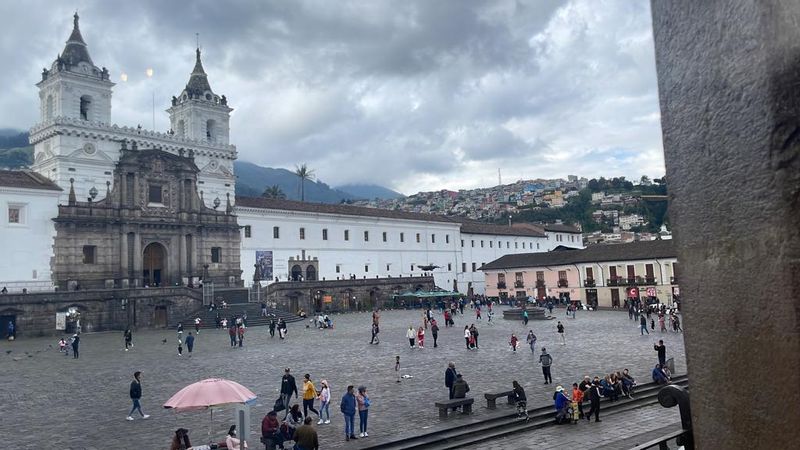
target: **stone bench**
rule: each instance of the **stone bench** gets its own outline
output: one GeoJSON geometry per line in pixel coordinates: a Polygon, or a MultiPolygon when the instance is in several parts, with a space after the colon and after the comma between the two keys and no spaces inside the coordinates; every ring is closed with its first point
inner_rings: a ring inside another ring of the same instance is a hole
{"type": "Polygon", "coordinates": [[[515,405],[515,402],[513,394],[513,389],[508,391],[499,392],[493,393],[485,393],[484,396],[487,402],[487,408],[492,409],[496,409],[496,400],[502,397],[506,397],[509,405],[515,405]]]}
{"type": "Polygon", "coordinates": [[[449,409],[458,407],[462,407],[462,414],[471,414],[472,410],[472,405],[474,402],[474,398],[459,398],[457,399],[451,399],[435,403],[435,407],[439,409],[439,418],[446,418],[448,414],[449,409]]]}

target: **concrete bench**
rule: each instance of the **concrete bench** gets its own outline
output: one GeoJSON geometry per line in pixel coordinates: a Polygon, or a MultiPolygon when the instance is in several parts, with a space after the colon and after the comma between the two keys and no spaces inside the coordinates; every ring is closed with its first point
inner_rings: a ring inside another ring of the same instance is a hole
{"type": "Polygon", "coordinates": [[[513,389],[508,391],[499,392],[493,393],[485,393],[484,396],[487,402],[487,408],[492,409],[496,409],[496,400],[502,397],[506,397],[509,405],[515,405],[515,402],[513,394],[513,389]]]}
{"type": "Polygon", "coordinates": [[[474,402],[474,398],[459,398],[457,399],[451,399],[435,403],[435,407],[439,409],[439,418],[446,418],[448,414],[449,409],[458,407],[462,407],[462,414],[471,414],[472,410],[472,405],[474,402]]]}

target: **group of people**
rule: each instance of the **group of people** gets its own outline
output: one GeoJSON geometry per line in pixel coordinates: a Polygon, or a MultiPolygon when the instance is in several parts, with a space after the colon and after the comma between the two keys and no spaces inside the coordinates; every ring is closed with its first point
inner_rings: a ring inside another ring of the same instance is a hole
{"type": "Polygon", "coordinates": [[[570,393],[560,385],[557,386],[553,395],[554,406],[556,411],[555,420],[557,424],[574,423],[583,418],[590,422],[593,414],[596,422],[601,422],[600,415],[600,400],[604,397],[609,398],[612,402],[618,400],[623,395],[631,398],[636,382],[626,367],[623,371],[616,371],[606,375],[601,379],[598,375],[593,378],[586,375],[580,383],[573,383],[570,393]],[[584,412],[584,404],[588,400],[590,407],[588,412],[584,412]]]}
{"type": "Polygon", "coordinates": [[[287,324],[283,318],[279,319],[277,323],[275,322],[274,318],[270,320],[268,327],[269,327],[270,338],[274,338],[276,330],[277,329],[280,339],[285,339],[288,331],[287,324]]]}
{"type": "Polygon", "coordinates": [[[662,333],[669,330],[676,333],[682,332],[681,321],[678,313],[678,309],[674,307],[670,308],[663,304],[654,304],[643,306],[636,302],[630,301],[628,305],[629,320],[638,320],[640,324],[640,335],[648,334],[656,329],[656,320],[658,321],[659,329],[662,333]],[[648,320],[649,322],[650,330],[648,330],[648,320]]]}

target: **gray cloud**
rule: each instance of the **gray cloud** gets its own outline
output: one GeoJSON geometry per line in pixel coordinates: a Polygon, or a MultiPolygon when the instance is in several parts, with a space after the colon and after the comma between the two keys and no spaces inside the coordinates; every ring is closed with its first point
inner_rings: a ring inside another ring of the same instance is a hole
{"type": "MultiPolygon", "coordinates": [[[[574,0],[469,2],[455,1],[225,1],[166,2],[154,0],[125,2],[79,1],[82,31],[96,64],[108,67],[115,82],[113,120],[119,124],[151,126],[152,95],[156,96],[156,129],[167,129],[169,98],[181,91],[193,66],[195,32],[200,33],[205,65],[213,90],[228,97],[233,108],[232,137],[242,159],[275,167],[291,167],[306,161],[326,183],[374,182],[409,193],[422,189],[461,188],[496,183],[498,167],[509,178],[562,176],[571,173],[592,176],[664,174],[648,2],[574,0]],[[153,80],[144,76],[146,68],[154,68],[153,80]],[[129,74],[127,83],[118,81],[122,72],[129,74]]],[[[6,63],[0,81],[7,88],[0,92],[0,127],[29,128],[39,116],[35,83],[42,67],[49,66],[69,34],[73,4],[40,1],[1,3],[0,14],[11,19],[0,37],[0,56],[6,63]]]]}

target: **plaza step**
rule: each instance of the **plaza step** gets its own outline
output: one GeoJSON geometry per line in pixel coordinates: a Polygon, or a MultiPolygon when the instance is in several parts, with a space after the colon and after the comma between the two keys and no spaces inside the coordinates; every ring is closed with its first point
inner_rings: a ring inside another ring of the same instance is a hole
{"type": "Polygon", "coordinates": [[[288,323],[302,321],[303,319],[294,314],[284,311],[267,307],[267,317],[261,315],[261,308],[259,303],[231,303],[226,309],[218,308],[210,312],[207,307],[197,310],[188,316],[170,324],[170,328],[176,328],[178,323],[182,323],[185,330],[188,331],[194,328],[194,322],[195,318],[200,317],[202,321],[200,329],[211,329],[216,327],[215,319],[218,312],[221,317],[226,317],[230,319],[234,315],[239,316],[246,313],[248,318],[247,323],[247,327],[262,326],[267,326],[272,318],[276,320],[283,319],[288,323]]]}
{"type": "MultiPolygon", "coordinates": [[[[547,426],[557,426],[554,421],[555,413],[553,405],[549,405],[530,409],[528,422],[517,417],[516,408],[508,408],[513,412],[497,415],[486,419],[472,420],[457,425],[458,416],[441,422],[448,423],[452,420],[452,427],[428,432],[395,440],[365,445],[359,449],[411,449],[444,450],[461,448],[479,443],[498,439],[511,434],[529,431],[547,426]]],[[[601,402],[601,416],[632,410],[657,403],[658,391],[664,386],[653,383],[646,383],[636,387],[633,399],[623,398],[616,402],[611,402],[604,398],[601,402]]],[[[688,387],[688,377],[683,375],[673,377],[672,384],[684,387],[688,387]]],[[[584,403],[584,411],[588,413],[588,405],[584,403]]],[[[563,425],[567,431],[569,425],[563,425]]]]}

